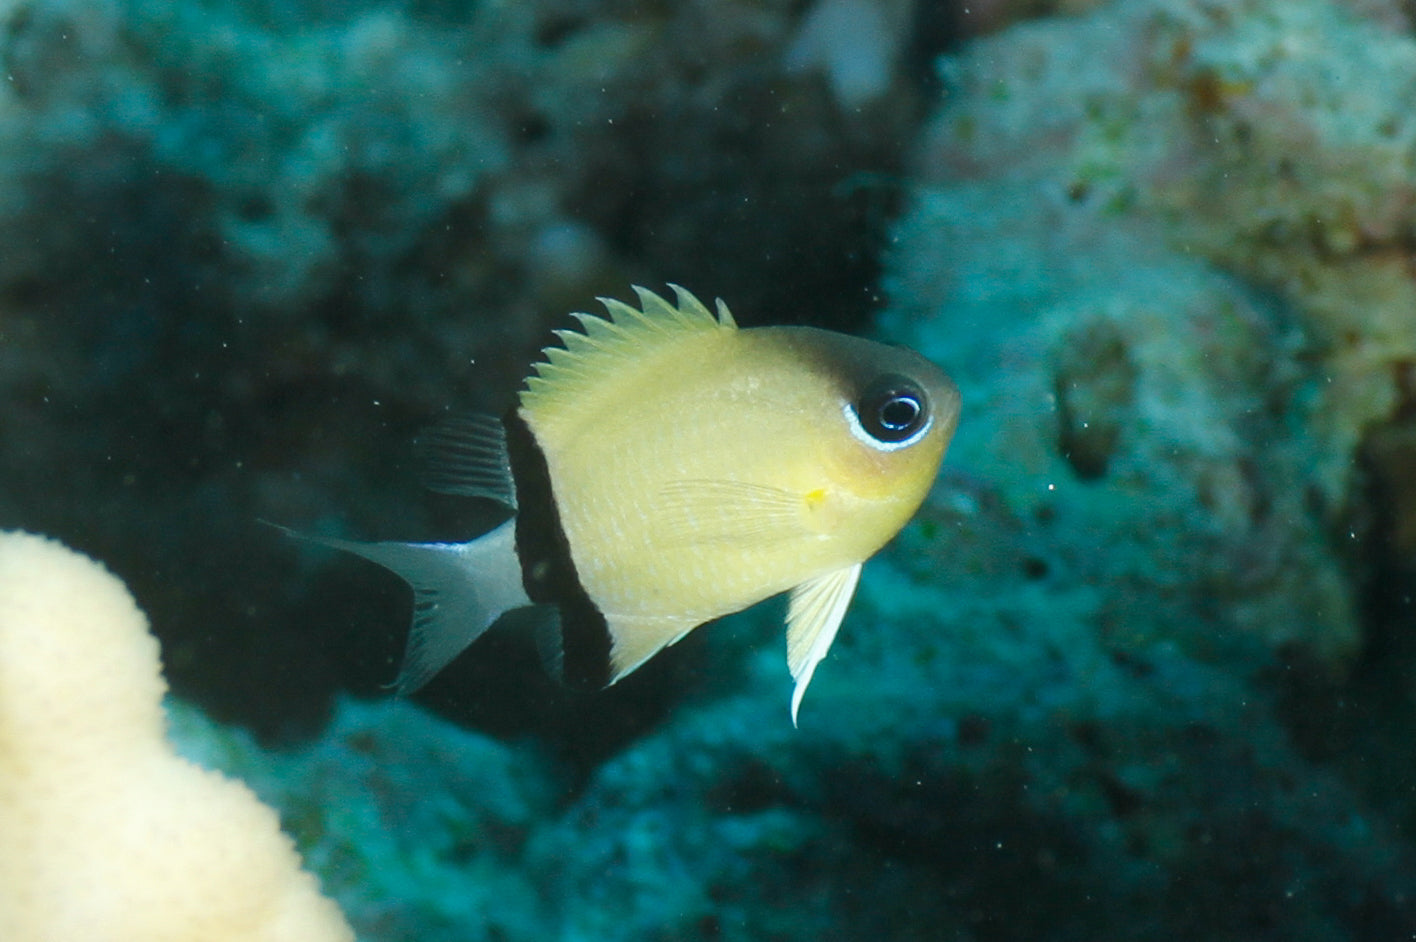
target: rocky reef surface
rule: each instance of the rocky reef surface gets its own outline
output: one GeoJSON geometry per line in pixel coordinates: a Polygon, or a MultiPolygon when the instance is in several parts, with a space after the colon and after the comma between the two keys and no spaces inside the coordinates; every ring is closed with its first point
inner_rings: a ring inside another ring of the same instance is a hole
{"type": "Polygon", "coordinates": [[[1416,925],[1412,726],[1416,719],[1416,294],[1409,256],[1416,225],[1416,44],[1405,4],[1383,0],[1135,0],[963,6],[818,2],[267,4],[12,0],[3,7],[0,175],[0,523],[50,532],[110,562],[152,615],[176,692],[170,717],[187,754],[242,777],[274,807],[363,939],[1287,939],[1399,940],[1416,925]],[[779,608],[772,603],[699,632],[608,693],[571,696],[546,682],[524,637],[490,636],[415,702],[367,702],[392,675],[407,604],[393,580],[280,542],[257,518],[364,537],[467,537],[478,510],[416,493],[406,440],[444,407],[503,409],[549,324],[593,294],[670,280],[728,300],[743,323],[806,322],[870,330],[934,357],[962,386],[965,413],[943,477],[916,521],[865,572],[857,601],[792,730],[779,608]]]}

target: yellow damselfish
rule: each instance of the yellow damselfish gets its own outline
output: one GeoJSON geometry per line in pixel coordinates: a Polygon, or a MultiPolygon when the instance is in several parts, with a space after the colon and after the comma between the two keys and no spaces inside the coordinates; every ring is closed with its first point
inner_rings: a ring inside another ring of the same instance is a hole
{"type": "Polygon", "coordinates": [[[601,686],[616,682],[700,624],[788,590],[787,651],[794,684],[792,722],[814,670],[828,651],[853,594],[863,562],[892,538],[918,508],[934,479],[959,417],[960,393],[940,368],[908,350],[804,326],[739,329],[721,300],[714,315],[687,291],[674,285],[676,304],[636,286],[641,308],[602,298],[610,318],[575,314],[583,330],[561,330],[506,418],[472,417],[444,422],[422,440],[429,486],[446,493],[493,498],[516,512],[507,522],[471,542],[454,544],[363,543],[317,539],[387,566],[415,588],[414,622],[398,686],[406,694],[428,681],[508,610],[542,605],[559,615],[538,638],[549,667],[566,682],[601,686]]]}

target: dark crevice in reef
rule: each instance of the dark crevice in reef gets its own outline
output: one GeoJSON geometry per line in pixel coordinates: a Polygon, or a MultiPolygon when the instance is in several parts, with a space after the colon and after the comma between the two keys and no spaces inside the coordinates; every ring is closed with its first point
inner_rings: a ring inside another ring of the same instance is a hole
{"type": "Polygon", "coordinates": [[[1409,748],[1410,730],[1416,723],[1416,362],[1397,364],[1394,378],[1401,398],[1389,418],[1368,428],[1356,452],[1358,483],[1342,534],[1344,544],[1353,547],[1349,560],[1364,622],[1362,651],[1346,678],[1321,677],[1317,672],[1293,671],[1284,711],[1298,744],[1313,759],[1332,762],[1387,812],[1416,828],[1416,803],[1412,800],[1411,783],[1416,782],[1416,756],[1409,748]]]}

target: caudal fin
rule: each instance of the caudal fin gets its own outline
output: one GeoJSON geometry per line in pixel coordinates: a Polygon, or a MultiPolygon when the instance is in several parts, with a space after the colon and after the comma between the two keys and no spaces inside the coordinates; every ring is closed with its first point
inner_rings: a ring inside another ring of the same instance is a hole
{"type": "Polygon", "coordinates": [[[288,535],[358,555],[391,570],[414,588],[413,619],[404,659],[395,686],[400,695],[409,695],[424,685],[486,631],[505,612],[532,604],[523,589],[520,563],[515,550],[515,519],[467,543],[442,543],[360,542],[309,535],[271,524],[288,535]]]}

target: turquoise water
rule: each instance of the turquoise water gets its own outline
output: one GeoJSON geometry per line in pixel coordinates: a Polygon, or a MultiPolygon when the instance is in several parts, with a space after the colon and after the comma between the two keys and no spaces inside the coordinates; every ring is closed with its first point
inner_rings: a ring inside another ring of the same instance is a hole
{"type": "Polygon", "coordinates": [[[1409,257],[1416,224],[1416,39],[1407,5],[1391,0],[1141,0],[1024,4],[833,0],[745,3],[302,3],[19,0],[0,19],[0,526],[47,533],[102,560],[130,586],[162,643],[174,736],[185,754],[245,779],[270,805],[362,940],[1151,939],[1397,940],[1416,936],[1416,775],[1410,744],[1416,686],[1416,285],[1409,257]],[[963,390],[963,418],[939,480],[914,522],[865,568],[857,596],[792,728],[780,600],[710,624],[606,692],[565,691],[545,675],[527,626],[499,627],[412,699],[390,697],[408,626],[408,590],[375,566],[284,540],[260,519],[353,539],[466,540],[500,520],[494,507],[420,489],[411,440],[447,411],[504,412],[541,347],[595,298],[673,282],[728,302],[742,325],[813,324],[913,346],[947,369],[963,390]]]}

